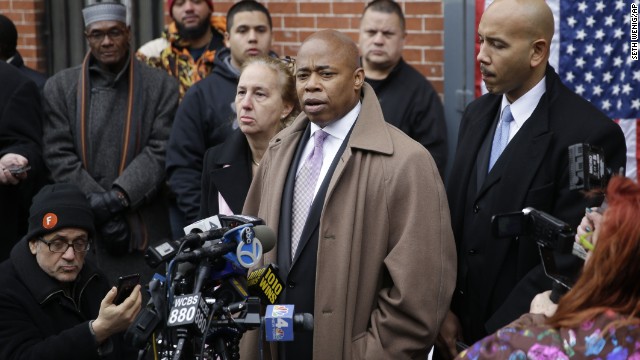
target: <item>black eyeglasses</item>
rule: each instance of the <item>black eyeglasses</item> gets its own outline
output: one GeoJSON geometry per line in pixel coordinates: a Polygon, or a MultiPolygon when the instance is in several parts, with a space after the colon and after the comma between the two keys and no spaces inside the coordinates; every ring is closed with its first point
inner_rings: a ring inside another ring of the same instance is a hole
{"type": "Polygon", "coordinates": [[[99,43],[103,41],[106,35],[112,40],[118,40],[124,36],[125,32],[124,30],[117,28],[113,28],[105,32],[103,31],[93,31],[89,33],[85,33],[86,38],[93,43],[99,43]]]}
{"type": "Polygon", "coordinates": [[[90,249],[90,241],[86,240],[77,240],[69,243],[61,239],[55,239],[51,241],[47,241],[43,238],[39,236],[38,240],[46,244],[51,252],[58,253],[65,253],[71,246],[75,252],[85,252],[90,249]]]}

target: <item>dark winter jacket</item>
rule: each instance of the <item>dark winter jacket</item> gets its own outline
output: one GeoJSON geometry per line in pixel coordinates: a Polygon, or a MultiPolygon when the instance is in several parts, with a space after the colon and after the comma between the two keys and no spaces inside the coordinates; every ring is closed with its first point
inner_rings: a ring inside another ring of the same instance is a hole
{"type": "Polygon", "coordinates": [[[12,250],[10,259],[0,264],[0,359],[6,360],[31,359],[45,360],[50,359],[123,359],[121,340],[119,336],[113,337],[101,345],[100,350],[109,353],[100,358],[98,352],[99,347],[89,328],[89,321],[97,318],[101,301],[110,289],[104,276],[86,261],[74,284],[72,299],[65,294],[58,281],[43,271],[29,250],[27,239],[23,238],[12,250]]]}
{"type": "Polygon", "coordinates": [[[2,232],[0,244],[0,261],[8,259],[11,249],[27,231],[27,221],[32,198],[47,181],[48,177],[48,172],[42,156],[42,114],[41,101],[36,85],[14,67],[0,61],[0,78],[4,82],[0,89],[0,158],[9,153],[17,154],[27,158],[30,168],[27,173],[27,178],[23,180],[17,185],[0,185],[0,228],[2,232]]]}
{"type": "Polygon", "coordinates": [[[401,59],[385,80],[372,80],[367,78],[366,80],[373,88],[379,100],[385,120],[398,128],[428,149],[436,163],[441,175],[444,175],[447,159],[447,132],[443,106],[439,96],[429,81],[414,68],[401,59]]]}
{"type": "Polygon", "coordinates": [[[229,134],[237,127],[236,121],[235,100],[236,89],[240,73],[230,65],[231,52],[226,48],[217,52],[215,60],[213,73],[204,79],[195,84],[188,90],[179,107],[173,124],[167,149],[166,166],[169,184],[176,197],[178,207],[184,217],[185,225],[196,220],[199,212],[201,193],[201,178],[204,156],[207,149],[224,142],[229,134]]]}

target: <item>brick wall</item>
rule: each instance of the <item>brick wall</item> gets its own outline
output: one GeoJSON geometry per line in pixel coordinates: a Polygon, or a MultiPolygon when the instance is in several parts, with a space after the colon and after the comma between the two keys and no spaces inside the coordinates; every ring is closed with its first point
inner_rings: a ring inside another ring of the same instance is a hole
{"type": "MultiPolygon", "coordinates": [[[[282,55],[294,56],[297,52],[300,43],[310,34],[320,29],[331,28],[347,33],[357,42],[360,16],[367,1],[323,0],[301,0],[297,1],[263,0],[272,15],[274,26],[274,41],[273,50],[282,55]]],[[[444,71],[444,25],[442,0],[409,0],[399,1],[405,14],[408,34],[406,41],[403,55],[406,60],[428,78],[439,93],[443,94],[444,85],[443,81],[444,71]]],[[[234,1],[214,1],[216,14],[224,15],[234,1]]]]}
{"type": "MultiPolygon", "coordinates": [[[[345,32],[357,41],[360,15],[367,1],[327,0],[301,0],[297,1],[265,0],[263,2],[270,10],[274,24],[274,51],[281,55],[295,55],[300,43],[310,34],[320,29],[331,28],[345,32]]],[[[440,94],[443,94],[443,79],[444,29],[442,0],[405,0],[400,2],[406,17],[408,34],[403,55],[405,59],[429,79],[440,94]]],[[[41,71],[46,71],[45,51],[41,35],[45,0],[0,0],[0,12],[10,18],[15,22],[19,32],[18,48],[28,65],[41,71]]],[[[217,15],[224,15],[234,1],[214,1],[217,15]]]]}
{"type": "Polygon", "coordinates": [[[12,20],[16,26],[18,33],[18,50],[24,59],[27,66],[31,67],[43,72],[46,70],[46,53],[41,40],[41,32],[45,5],[44,0],[0,0],[0,12],[12,20]]]}

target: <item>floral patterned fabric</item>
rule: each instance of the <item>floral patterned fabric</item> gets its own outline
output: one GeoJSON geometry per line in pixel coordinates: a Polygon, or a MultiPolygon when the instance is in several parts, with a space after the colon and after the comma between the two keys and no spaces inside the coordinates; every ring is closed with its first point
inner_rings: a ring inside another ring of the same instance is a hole
{"type": "Polygon", "coordinates": [[[145,48],[144,45],[136,54],[137,58],[142,61],[153,67],[163,69],[172,76],[178,79],[180,87],[180,99],[182,99],[190,86],[209,75],[212,70],[216,51],[223,46],[223,40],[226,29],[226,18],[218,16],[211,16],[211,25],[214,32],[214,37],[212,41],[197,61],[193,59],[188,49],[189,43],[180,39],[176,23],[172,22],[163,33],[161,42],[157,42],[150,46],[145,48]],[[160,44],[160,48],[156,47],[160,44]]]}
{"type": "Polygon", "coordinates": [[[609,311],[599,315],[596,319],[584,322],[579,328],[571,329],[556,329],[545,325],[546,318],[542,315],[527,314],[506,327],[476,343],[468,349],[458,355],[458,359],[468,359],[551,360],[586,359],[621,360],[625,359],[640,360],[640,326],[632,325],[604,331],[605,327],[613,321],[623,319],[621,315],[609,311]]]}

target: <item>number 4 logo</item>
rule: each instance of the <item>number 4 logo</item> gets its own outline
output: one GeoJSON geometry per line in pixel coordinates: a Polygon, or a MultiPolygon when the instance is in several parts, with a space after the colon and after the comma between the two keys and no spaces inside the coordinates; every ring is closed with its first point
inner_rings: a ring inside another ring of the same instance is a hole
{"type": "Polygon", "coordinates": [[[276,327],[279,328],[288,327],[289,325],[289,323],[281,318],[278,318],[276,323],[276,327]]]}

